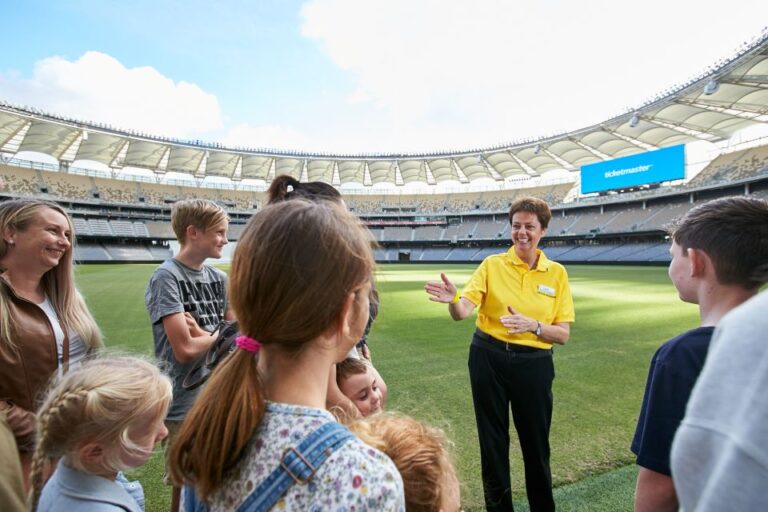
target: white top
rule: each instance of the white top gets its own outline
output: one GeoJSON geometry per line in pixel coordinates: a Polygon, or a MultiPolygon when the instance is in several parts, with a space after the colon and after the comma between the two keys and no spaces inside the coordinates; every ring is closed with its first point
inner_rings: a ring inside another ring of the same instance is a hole
{"type": "MultiPolygon", "coordinates": [[[[44,312],[48,318],[53,329],[56,341],[57,348],[58,372],[59,377],[63,374],[63,349],[64,333],[57,315],[52,305],[46,295],[44,302],[38,305],[44,312]]],[[[79,335],[74,331],[69,329],[68,333],[69,341],[69,364],[71,368],[77,365],[87,354],[87,347],[79,335]]]]}

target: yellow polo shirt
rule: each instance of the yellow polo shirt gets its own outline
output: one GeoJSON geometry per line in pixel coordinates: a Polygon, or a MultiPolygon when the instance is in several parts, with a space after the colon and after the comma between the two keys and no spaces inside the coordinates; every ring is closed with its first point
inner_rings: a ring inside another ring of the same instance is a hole
{"type": "Polygon", "coordinates": [[[537,348],[550,349],[553,344],[538,337],[532,332],[513,334],[507,334],[507,328],[501,324],[500,317],[509,314],[506,306],[512,306],[517,312],[546,324],[575,321],[573,302],[566,270],[562,265],[548,259],[542,251],[537,249],[538,259],[536,268],[529,269],[528,264],[519,259],[513,247],[505,253],[493,255],[486,258],[474,273],[460,295],[472,302],[478,309],[476,325],[483,332],[499,340],[537,348]]]}

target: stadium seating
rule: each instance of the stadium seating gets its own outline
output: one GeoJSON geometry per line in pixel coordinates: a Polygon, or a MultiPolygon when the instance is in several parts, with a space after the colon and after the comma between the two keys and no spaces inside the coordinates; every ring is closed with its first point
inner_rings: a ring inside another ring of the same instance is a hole
{"type": "Polygon", "coordinates": [[[39,171],[29,168],[10,166],[0,164],[0,178],[2,178],[2,185],[0,188],[4,192],[11,193],[20,196],[37,196],[40,194],[42,182],[38,174],[39,171]]]}
{"type": "Polygon", "coordinates": [[[138,202],[139,190],[138,183],[133,181],[125,181],[114,179],[110,179],[94,177],[93,180],[95,188],[100,198],[103,202],[114,203],[132,204],[138,202]]]}
{"type": "Polygon", "coordinates": [[[139,199],[148,204],[163,206],[174,202],[182,198],[180,187],[173,185],[163,185],[140,182],[139,185],[139,199]]]}
{"type": "Polygon", "coordinates": [[[57,198],[68,199],[78,199],[89,200],[94,198],[95,187],[91,177],[79,175],[47,171],[39,171],[45,187],[49,194],[57,198]]]}
{"type": "MultiPolygon", "coordinates": [[[[345,201],[369,226],[372,237],[382,246],[376,250],[377,261],[449,262],[480,261],[489,255],[504,252],[509,248],[510,230],[507,214],[510,202],[524,195],[543,197],[555,206],[543,247],[550,258],[567,263],[666,263],[670,258],[665,233],[666,226],[698,203],[723,195],[751,193],[755,196],[768,198],[768,146],[720,155],[687,186],[583,198],[563,204],[557,203],[575,193],[572,183],[493,191],[418,195],[346,194],[345,201]]],[[[229,240],[239,240],[249,216],[266,202],[266,192],[246,189],[212,188],[112,179],[4,163],[0,165],[0,196],[43,196],[64,202],[72,215],[76,235],[80,237],[76,257],[81,261],[160,261],[171,255],[166,241],[175,239],[169,220],[169,207],[175,200],[200,196],[217,202],[230,211],[229,240]]]]}

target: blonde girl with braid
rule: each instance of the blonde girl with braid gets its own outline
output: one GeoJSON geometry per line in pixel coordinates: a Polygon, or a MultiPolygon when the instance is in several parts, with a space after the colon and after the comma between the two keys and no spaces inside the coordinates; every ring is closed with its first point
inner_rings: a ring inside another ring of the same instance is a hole
{"type": "Polygon", "coordinates": [[[164,421],[172,396],[171,380],[161,373],[154,364],[139,358],[113,356],[90,360],[71,370],[54,385],[37,412],[37,443],[32,466],[32,504],[39,512],[144,511],[143,490],[138,482],[128,482],[121,472],[144,464],[153,452],[155,445],[168,435],[164,421]],[[60,459],[52,476],[43,487],[43,476],[56,459],[60,459]]]}

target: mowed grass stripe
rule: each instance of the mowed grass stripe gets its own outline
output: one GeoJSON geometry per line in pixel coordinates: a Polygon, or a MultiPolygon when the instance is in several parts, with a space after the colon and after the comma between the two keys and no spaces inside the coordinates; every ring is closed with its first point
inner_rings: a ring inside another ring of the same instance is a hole
{"type": "MultiPolygon", "coordinates": [[[[555,408],[552,429],[552,466],[559,510],[631,511],[635,472],[629,447],[641,401],[648,365],[654,350],[665,340],[698,324],[697,308],[680,302],[664,268],[660,267],[567,266],[572,285],[577,316],[568,345],[556,348],[555,408]]],[[[379,267],[378,282],[381,294],[381,311],[370,338],[374,362],[389,384],[390,394],[388,408],[410,414],[444,428],[456,445],[454,451],[463,486],[463,504],[467,510],[483,510],[479,455],[466,363],[474,321],[455,322],[450,319],[444,305],[429,302],[423,290],[424,283],[444,271],[459,287],[466,283],[477,265],[393,264],[379,267]]],[[[151,354],[151,331],[142,296],[154,265],[86,265],[78,267],[78,283],[106,336],[109,347],[151,354]]],[[[162,461],[159,455],[137,472],[147,492],[148,511],[167,510],[168,490],[159,483],[162,473],[162,461]]],[[[516,504],[526,511],[521,458],[513,430],[511,451],[513,487],[516,504]]]]}

